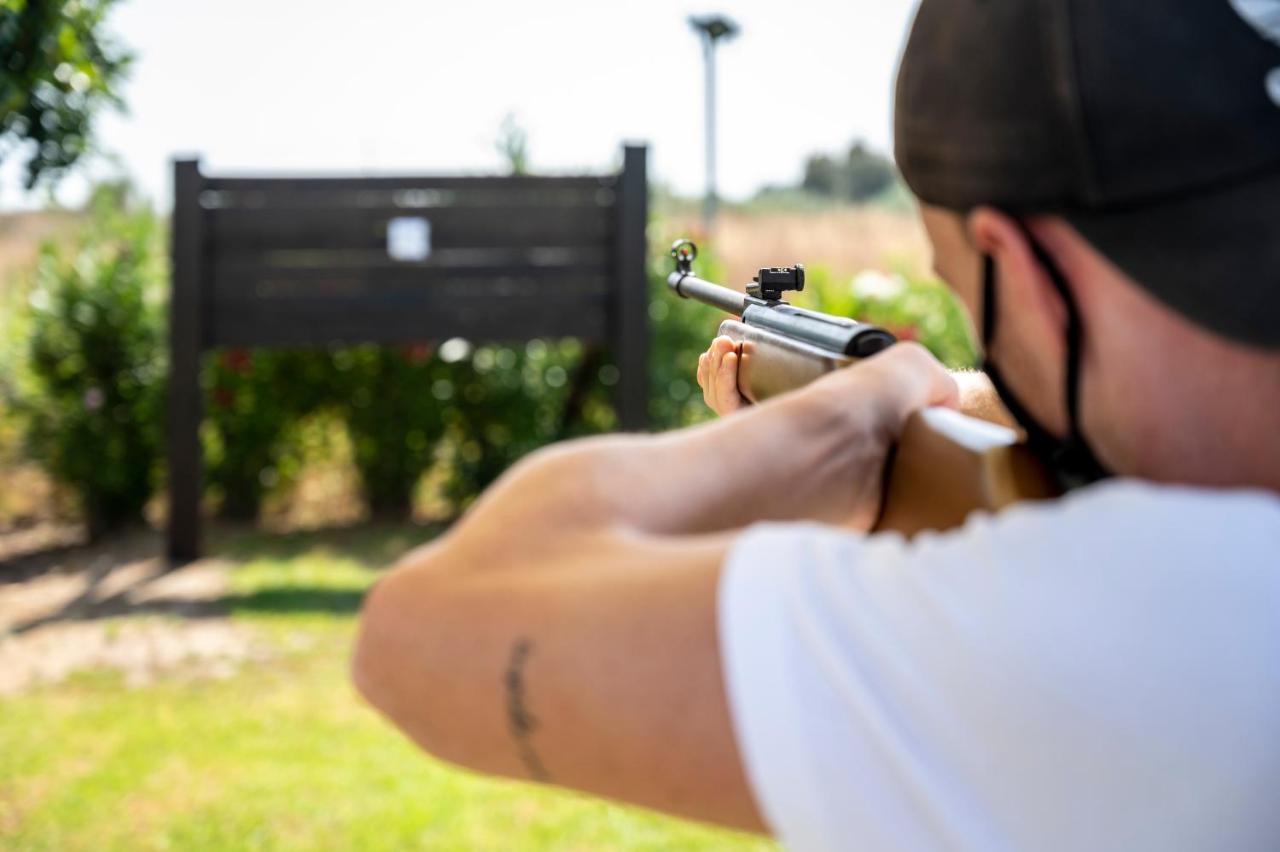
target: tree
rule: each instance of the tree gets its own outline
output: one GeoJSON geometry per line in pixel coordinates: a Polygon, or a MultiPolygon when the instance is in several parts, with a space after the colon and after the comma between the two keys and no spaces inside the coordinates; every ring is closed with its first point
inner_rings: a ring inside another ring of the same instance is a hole
{"type": "Polygon", "coordinates": [[[843,196],[842,176],[840,167],[831,157],[820,154],[810,156],[806,161],[802,183],[802,187],[805,191],[832,198],[843,196]]]}
{"type": "Polygon", "coordinates": [[[90,149],[93,117],[104,107],[123,108],[117,89],[132,60],[131,54],[104,33],[103,19],[118,0],[0,0],[0,161],[11,154],[30,152],[26,168],[26,188],[56,179],[90,149]]]}
{"type": "Polygon", "coordinates": [[[855,141],[843,159],[822,154],[811,155],[806,161],[801,186],[805,191],[833,199],[861,202],[868,201],[890,187],[896,179],[895,167],[889,159],[869,149],[860,141],[855,141]]]}
{"type": "Polygon", "coordinates": [[[846,189],[849,199],[856,202],[867,201],[890,187],[895,180],[896,174],[894,165],[886,158],[866,148],[861,141],[857,141],[851,147],[848,153],[845,166],[846,180],[846,189]]]}
{"type": "Polygon", "coordinates": [[[518,122],[514,114],[508,113],[503,119],[495,146],[497,150],[502,156],[511,174],[517,176],[528,174],[529,161],[528,152],[528,134],[518,122]]]}

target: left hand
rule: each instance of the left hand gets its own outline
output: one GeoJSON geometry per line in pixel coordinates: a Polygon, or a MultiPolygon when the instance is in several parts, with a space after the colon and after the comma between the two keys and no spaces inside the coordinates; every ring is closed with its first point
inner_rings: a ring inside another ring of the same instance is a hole
{"type": "Polygon", "coordinates": [[[697,372],[697,381],[703,392],[705,403],[722,418],[751,404],[738,391],[738,373],[739,359],[736,343],[727,336],[719,336],[713,340],[708,350],[699,357],[697,372]]]}

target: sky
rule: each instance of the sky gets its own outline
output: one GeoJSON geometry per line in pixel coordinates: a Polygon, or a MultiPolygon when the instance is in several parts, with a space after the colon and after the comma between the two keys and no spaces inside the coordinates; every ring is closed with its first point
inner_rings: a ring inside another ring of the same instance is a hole
{"type": "MultiPolygon", "coordinates": [[[[723,13],[737,21],[743,32],[718,50],[720,189],[726,197],[747,197],[763,184],[795,183],[807,153],[841,150],[857,137],[883,152],[891,149],[892,83],[915,0],[724,0],[713,5],[674,0],[470,0],[363,0],[359,3],[318,0],[122,0],[108,26],[138,57],[124,90],[128,114],[107,114],[98,121],[98,147],[114,155],[151,198],[169,205],[171,157],[198,154],[207,173],[251,172],[430,173],[494,173],[504,165],[494,145],[504,116],[511,113],[528,134],[531,167],[548,173],[598,171],[614,168],[624,140],[649,143],[651,177],[686,195],[702,192],[704,168],[702,51],[686,20],[690,14],[723,13]]],[[[0,165],[0,208],[28,207],[39,200],[21,192],[16,160],[0,165]]],[[[83,196],[86,180],[80,177],[65,181],[58,196],[68,204],[83,196]]],[[[99,161],[87,173],[104,173],[110,167],[99,161]]]]}

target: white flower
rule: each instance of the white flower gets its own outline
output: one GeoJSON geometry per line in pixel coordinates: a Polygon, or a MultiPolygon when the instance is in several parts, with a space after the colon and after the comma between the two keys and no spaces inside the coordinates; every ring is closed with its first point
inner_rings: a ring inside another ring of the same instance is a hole
{"type": "Polygon", "coordinates": [[[900,295],[905,290],[905,282],[901,276],[895,275],[889,275],[873,270],[865,270],[854,277],[851,286],[853,294],[860,299],[877,300],[890,300],[900,295]]]}

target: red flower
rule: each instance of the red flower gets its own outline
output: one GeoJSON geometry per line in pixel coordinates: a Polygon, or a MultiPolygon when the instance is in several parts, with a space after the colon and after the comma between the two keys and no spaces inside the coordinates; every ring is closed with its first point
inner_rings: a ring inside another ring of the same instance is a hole
{"type": "Polygon", "coordinates": [[[250,369],[252,365],[252,354],[249,349],[239,348],[228,350],[224,352],[221,359],[224,367],[238,373],[243,374],[247,373],[250,369]]]}
{"type": "Polygon", "coordinates": [[[403,347],[403,353],[408,360],[414,364],[421,364],[430,358],[432,354],[433,348],[430,344],[424,343],[416,343],[403,347]]]}

